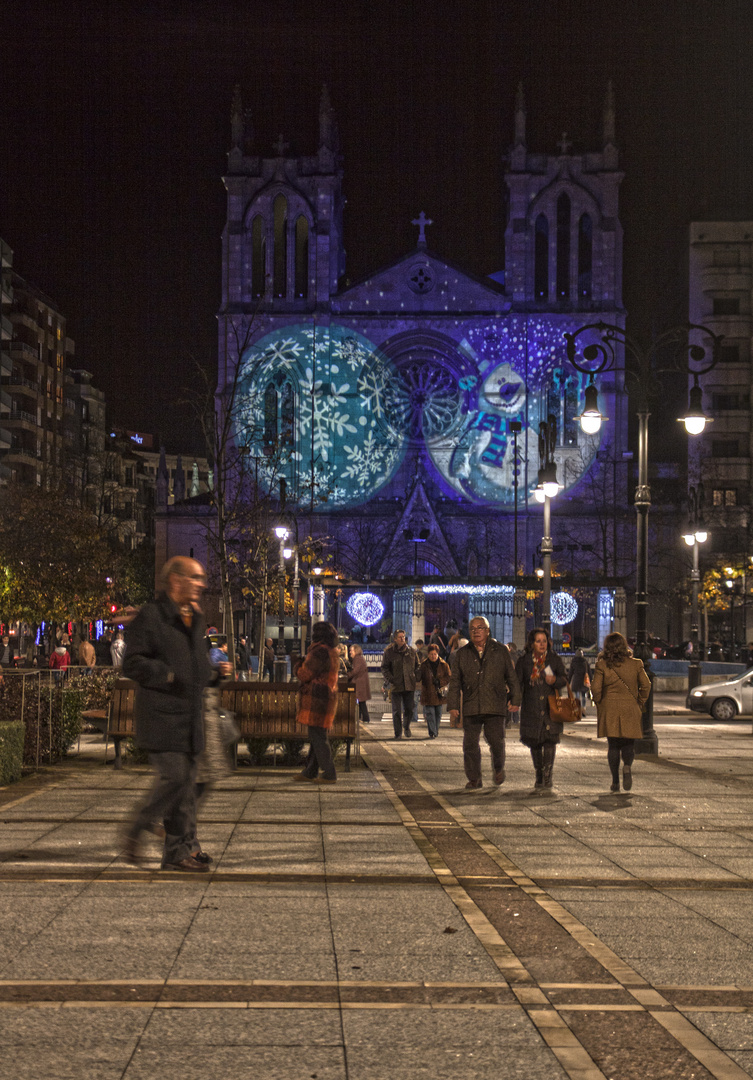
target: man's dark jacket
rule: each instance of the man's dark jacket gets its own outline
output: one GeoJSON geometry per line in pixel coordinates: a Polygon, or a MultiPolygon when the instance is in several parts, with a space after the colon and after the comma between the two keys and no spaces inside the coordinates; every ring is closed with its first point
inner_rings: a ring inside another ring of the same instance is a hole
{"type": "Polygon", "coordinates": [[[126,647],[122,674],[138,683],[135,705],[136,738],[140,748],[152,752],[200,753],[203,748],[202,693],[215,675],[209,662],[205,641],[205,625],[203,617],[198,611],[194,613],[191,627],[186,627],[174,602],[163,593],[155,601],[145,605],[125,631],[126,647]]]}
{"type": "Polygon", "coordinates": [[[406,644],[401,650],[393,642],[385,650],[381,667],[382,673],[393,689],[398,692],[415,691],[417,683],[417,672],[419,663],[416,651],[406,644]]]}
{"type": "Polygon", "coordinates": [[[452,672],[447,703],[450,710],[460,709],[460,692],[463,691],[463,718],[490,715],[503,716],[506,712],[508,697],[512,705],[521,705],[521,689],[507,647],[489,636],[482,661],[475,646],[471,642],[455,652],[451,668],[452,672]]]}

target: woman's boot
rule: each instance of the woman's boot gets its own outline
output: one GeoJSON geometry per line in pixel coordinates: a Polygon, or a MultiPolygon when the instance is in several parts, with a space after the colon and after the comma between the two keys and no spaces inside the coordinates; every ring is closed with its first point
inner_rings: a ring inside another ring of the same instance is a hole
{"type": "Polygon", "coordinates": [[[535,770],[535,780],[534,791],[540,791],[543,787],[543,767],[542,746],[531,747],[531,754],[535,770]]]}
{"type": "Polygon", "coordinates": [[[543,763],[542,774],[542,790],[545,794],[551,792],[553,785],[553,768],[556,751],[556,743],[545,743],[542,747],[543,763]]]}

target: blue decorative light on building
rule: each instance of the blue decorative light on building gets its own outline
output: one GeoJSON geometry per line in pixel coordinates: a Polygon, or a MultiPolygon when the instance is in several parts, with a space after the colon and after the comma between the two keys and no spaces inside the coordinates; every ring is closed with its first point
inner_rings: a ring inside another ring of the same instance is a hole
{"type": "Polygon", "coordinates": [[[328,510],[367,501],[392,479],[405,451],[405,439],[390,423],[395,380],[390,364],[367,339],[355,331],[337,324],[325,327],[293,324],[261,338],[243,355],[236,439],[251,450],[271,486],[282,475],[287,476],[289,493],[299,492],[300,503],[311,500],[310,479],[313,463],[315,503],[326,503],[328,510]]]}
{"type": "Polygon", "coordinates": [[[574,621],[578,613],[578,602],[569,594],[564,592],[560,592],[552,595],[551,600],[551,620],[553,624],[560,626],[566,625],[574,621]]]}
{"type": "Polygon", "coordinates": [[[385,612],[385,607],[377,595],[370,592],[360,592],[352,595],[346,603],[346,609],[348,613],[355,621],[364,626],[371,626],[381,620],[385,612]]]}

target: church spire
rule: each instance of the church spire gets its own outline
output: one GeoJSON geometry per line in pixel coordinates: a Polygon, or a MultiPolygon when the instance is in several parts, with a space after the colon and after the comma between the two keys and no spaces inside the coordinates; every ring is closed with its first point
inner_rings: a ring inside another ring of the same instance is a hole
{"type": "Polygon", "coordinates": [[[609,80],[607,86],[603,108],[603,143],[604,147],[616,145],[615,126],[615,102],[613,85],[612,80],[609,80]]]}
{"type": "Polygon", "coordinates": [[[339,133],[327,85],[323,84],[320,100],[319,113],[320,135],[320,148],[324,147],[336,153],[339,148],[339,133]]]}
{"type": "Polygon", "coordinates": [[[515,103],[515,123],[514,146],[526,146],[526,112],[522,80],[520,81],[517,88],[515,103]]]}

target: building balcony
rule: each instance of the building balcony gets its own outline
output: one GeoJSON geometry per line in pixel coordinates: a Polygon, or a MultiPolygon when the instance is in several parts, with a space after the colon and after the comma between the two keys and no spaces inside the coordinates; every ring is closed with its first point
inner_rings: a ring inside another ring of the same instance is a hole
{"type": "Polygon", "coordinates": [[[21,394],[28,398],[37,399],[39,391],[38,384],[28,379],[14,375],[0,377],[0,385],[12,394],[21,394]]]}
{"type": "Polygon", "coordinates": [[[2,350],[8,354],[13,358],[21,359],[28,362],[39,363],[38,351],[24,342],[15,339],[8,341],[2,341],[2,350]]]}
{"type": "Polygon", "coordinates": [[[39,429],[35,416],[22,410],[16,410],[10,416],[6,418],[6,423],[13,430],[20,430],[29,431],[36,434],[39,429]]]}
{"type": "Polygon", "coordinates": [[[39,466],[39,459],[36,452],[20,447],[11,447],[6,453],[3,460],[6,465],[17,464],[29,466],[33,467],[36,472],[39,466]]]}

